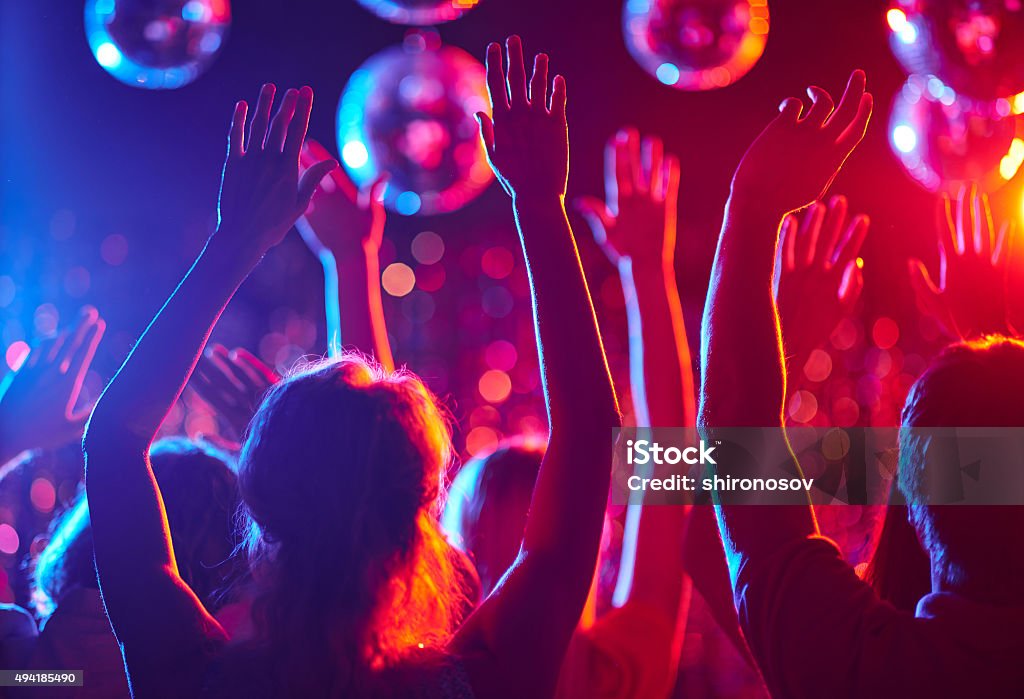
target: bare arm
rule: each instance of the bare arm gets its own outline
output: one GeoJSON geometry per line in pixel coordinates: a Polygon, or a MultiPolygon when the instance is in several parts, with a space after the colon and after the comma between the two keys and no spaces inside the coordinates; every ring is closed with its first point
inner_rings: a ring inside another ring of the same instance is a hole
{"type": "MultiPolygon", "coordinates": [[[[813,105],[801,120],[801,101],[789,98],[780,106],[780,113],[753,142],[736,171],[716,254],[703,320],[700,426],[709,437],[721,428],[750,427],[780,428],[777,432],[766,431],[761,458],[788,458],[789,450],[782,429],[786,380],[772,280],[779,231],[783,216],[818,199],[864,134],[871,111],[871,95],[866,93],[864,73],[854,72],[842,100],[834,112],[832,98],[821,88],[811,88],[813,105]]],[[[809,505],[761,508],[731,506],[731,499],[721,494],[717,512],[734,579],[742,562],[769,554],[784,544],[816,533],[817,527],[809,505]]],[[[730,455],[725,455],[719,468],[726,471],[730,455]]]]}
{"type": "Polygon", "coordinates": [[[477,691],[482,696],[546,696],[554,690],[563,656],[585,602],[595,567],[610,476],[612,429],[619,424],[618,408],[589,294],[564,208],[568,161],[565,79],[556,76],[549,109],[547,102],[547,55],[537,56],[529,93],[519,37],[508,40],[509,69],[506,83],[500,47],[491,43],[487,55],[488,81],[494,116],[479,115],[483,140],[493,169],[506,190],[511,194],[531,284],[540,363],[550,427],[549,445],[536,484],[520,556],[498,587],[460,632],[455,644],[475,660],[468,665],[477,691]]]}
{"type": "MultiPolygon", "coordinates": [[[[394,363],[387,333],[381,295],[379,257],[386,217],[381,197],[386,182],[381,179],[359,192],[342,169],[338,167],[316,193],[306,213],[297,221],[297,227],[310,248],[319,258],[324,269],[326,311],[330,353],[335,356],[345,347],[372,354],[386,370],[393,371],[394,363]]],[[[301,154],[302,164],[307,167],[330,156],[317,141],[308,140],[301,154]]]]}
{"type": "MultiPolygon", "coordinates": [[[[638,426],[669,427],[693,427],[697,418],[690,356],[675,272],[675,252],[680,161],[673,155],[665,156],[662,141],[656,137],[641,138],[634,128],[620,131],[606,146],[605,161],[606,202],[590,198],[580,202],[580,208],[609,259],[617,266],[625,297],[629,331],[631,384],[638,426]]],[[[641,603],[659,612],[665,619],[675,619],[675,642],[669,657],[670,673],[675,673],[687,614],[680,601],[688,597],[689,579],[683,574],[682,541],[688,510],[682,503],[644,507],[641,501],[628,506],[617,588],[613,604],[641,603]]]]}
{"type": "Polygon", "coordinates": [[[220,198],[220,225],[181,283],[158,313],[93,410],[84,442],[87,462],[86,482],[91,514],[97,570],[108,614],[123,649],[135,692],[149,696],[180,696],[180,690],[196,691],[203,666],[197,661],[207,644],[224,639],[223,632],[178,574],[164,508],[148,459],[148,450],[163,420],[185,386],[212,329],[234,292],[267,250],[280,241],[307,204],[318,181],[336,162],[322,163],[298,179],[298,152],[307,127],[313,92],[288,90],[274,119],[269,121],[275,88],[269,84],[263,88],[252,123],[249,144],[242,146],[247,107],[243,101],[236,104],[220,198]],[[162,671],[174,667],[175,686],[162,671]]]}

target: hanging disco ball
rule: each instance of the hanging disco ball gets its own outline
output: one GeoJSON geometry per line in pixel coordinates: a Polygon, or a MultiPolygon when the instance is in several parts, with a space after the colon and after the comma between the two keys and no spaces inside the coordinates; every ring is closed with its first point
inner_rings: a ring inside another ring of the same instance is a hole
{"type": "Polygon", "coordinates": [[[956,191],[962,182],[975,181],[988,191],[994,191],[1014,177],[1024,160],[1024,133],[1020,117],[999,113],[991,103],[959,96],[936,77],[912,75],[894,98],[889,125],[889,140],[893,151],[912,177],[930,191],[956,191]]]}
{"type": "Polygon", "coordinates": [[[981,99],[993,99],[1012,96],[1024,91],[1024,4],[1019,0],[895,0],[885,15],[890,31],[890,43],[894,54],[909,73],[935,75],[959,94],[981,99]]]}
{"type": "Polygon", "coordinates": [[[358,0],[360,4],[383,19],[397,24],[416,25],[432,25],[447,22],[458,18],[478,4],[480,0],[358,0]]]}
{"type": "Polygon", "coordinates": [[[85,7],[85,26],[88,42],[97,61],[105,70],[122,82],[133,86],[154,89],[172,89],[181,87],[193,81],[209,67],[221,46],[230,25],[231,13],[228,0],[87,0],[85,7]]]}
{"type": "Polygon", "coordinates": [[[623,30],[627,47],[634,59],[648,72],[664,84],[686,91],[710,90],[727,86],[742,78],[759,60],[765,49],[769,27],[769,14],[767,0],[626,0],[623,11],[623,30]]]}
{"type": "Polygon", "coordinates": [[[382,172],[390,175],[384,205],[403,215],[447,213],[459,209],[480,194],[491,182],[492,176],[479,136],[476,112],[490,113],[484,66],[462,49],[441,45],[436,35],[416,32],[408,36],[403,46],[390,48],[373,55],[352,74],[341,96],[337,113],[337,134],[342,163],[359,186],[373,182],[382,172]]]}

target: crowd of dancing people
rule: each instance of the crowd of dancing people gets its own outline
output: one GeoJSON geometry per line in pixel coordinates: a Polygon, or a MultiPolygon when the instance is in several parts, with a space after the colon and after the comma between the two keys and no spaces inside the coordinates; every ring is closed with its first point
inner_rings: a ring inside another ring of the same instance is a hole
{"type": "MultiPolygon", "coordinates": [[[[902,438],[896,482],[870,567],[859,575],[820,529],[808,500],[753,507],[724,492],[712,506],[682,504],[629,508],[612,605],[598,609],[595,570],[603,557],[615,431],[623,422],[565,202],[569,157],[566,80],[538,53],[529,72],[516,36],[485,53],[491,113],[476,115],[488,161],[511,201],[528,273],[548,430],[544,448],[512,439],[445,482],[454,460],[450,413],[416,374],[395,366],[385,325],[378,258],[384,228],[383,179],[358,191],[323,147],[305,136],[314,99],[311,88],[289,89],[275,103],[275,85],[264,85],[254,106],[234,104],[215,231],[90,411],[74,413],[71,406],[106,327],[97,310],[87,307],[72,328],[38,344],[0,392],[0,462],[82,438],[86,467],[82,493],[52,523],[47,546],[34,560],[32,612],[10,605],[0,613],[1,669],[84,670],[84,686],[74,689],[9,688],[10,696],[165,697],[417,697],[433,699],[579,697],[654,699],[672,696],[693,589],[707,601],[714,621],[775,698],[1024,697],[1023,516],[1017,507],[943,507],[928,500],[929,443],[902,438]],[[246,350],[207,343],[235,290],[294,226],[323,262],[330,347],[326,357],[281,377],[246,350]],[[158,437],[164,419],[189,384],[213,406],[238,440],[217,443],[158,437]]],[[[826,190],[865,135],[874,102],[858,69],[837,101],[823,88],[809,87],[810,104],[789,97],[745,152],[732,180],[705,305],[696,383],[674,271],[680,162],[654,137],[623,128],[606,146],[606,197],[578,202],[585,220],[619,273],[628,307],[632,425],[695,428],[708,440],[735,428],[763,427],[759,458],[795,462],[784,428],[788,367],[808,356],[856,301],[864,284],[857,258],[870,222],[826,190]]],[[[965,264],[998,280],[1012,254],[1007,228],[996,231],[985,195],[969,188],[947,201],[940,275],[910,264],[918,300],[960,340],[943,351],[916,380],[903,410],[903,427],[1024,426],[1024,348],[1001,312],[965,292],[965,264]]]]}

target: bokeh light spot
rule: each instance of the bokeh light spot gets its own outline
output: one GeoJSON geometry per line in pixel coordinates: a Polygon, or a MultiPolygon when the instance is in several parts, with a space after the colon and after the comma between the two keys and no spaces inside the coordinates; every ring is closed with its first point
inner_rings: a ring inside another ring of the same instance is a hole
{"type": "Polygon", "coordinates": [[[109,265],[114,266],[118,266],[124,263],[128,255],[128,241],[122,234],[112,234],[105,237],[101,244],[100,253],[103,260],[109,265]]]}
{"type": "Polygon", "coordinates": [[[26,342],[19,340],[9,345],[5,354],[5,358],[7,365],[11,371],[18,371],[21,367],[28,356],[30,348],[26,342]]]}
{"type": "Polygon", "coordinates": [[[369,158],[369,154],[365,145],[360,141],[354,140],[346,143],[342,149],[342,158],[345,164],[351,168],[357,169],[362,168],[368,163],[369,158]]]}
{"type": "Polygon", "coordinates": [[[481,267],[483,272],[489,277],[496,279],[501,279],[505,278],[512,272],[515,262],[515,257],[507,248],[496,246],[488,249],[484,252],[481,258],[481,267]]]}
{"type": "Polygon", "coordinates": [[[872,326],[872,338],[875,345],[882,349],[888,349],[894,346],[898,342],[900,335],[900,330],[898,325],[893,319],[886,317],[879,317],[872,326]]]}
{"type": "Polygon", "coordinates": [[[487,452],[492,450],[497,446],[499,439],[498,433],[490,427],[484,426],[478,426],[469,431],[466,437],[466,451],[471,456],[487,452]]]}
{"type": "Polygon", "coordinates": [[[394,263],[385,268],[382,275],[382,285],[386,292],[391,295],[397,297],[401,297],[410,293],[414,287],[416,281],[415,274],[409,266],[403,263],[394,263]]]}
{"type": "Polygon", "coordinates": [[[656,70],[656,76],[659,81],[666,85],[675,85],[678,81],[680,77],[680,73],[679,68],[670,62],[660,64],[656,70]]]}
{"type": "Polygon", "coordinates": [[[20,544],[20,539],[15,529],[10,524],[4,523],[0,525],[0,552],[5,554],[12,555],[18,552],[20,544]]]}
{"type": "Polygon", "coordinates": [[[791,396],[788,406],[788,412],[793,421],[800,423],[809,423],[816,415],[818,411],[818,405],[817,400],[813,393],[806,390],[799,390],[791,396]]]}
{"type": "Polygon", "coordinates": [[[403,215],[410,216],[414,215],[419,212],[422,204],[420,196],[414,192],[410,191],[403,191],[396,197],[394,205],[397,212],[403,215]]]}
{"type": "Polygon", "coordinates": [[[415,236],[411,244],[411,251],[414,258],[419,262],[426,265],[434,264],[440,261],[444,255],[445,247],[443,240],[439,235],[431,231],[423,231],[415,236]]]}
{"type": "Polygon", "coordinates": [[[30,487],[30,499],[34,508],[40,512],[48,513],[53,510],[56,503],[56,491],[52,482],[49,479],[42,477],[34,479],[30,487]]]}
{"type": "Polygon", "coordinates": [[[492,403],[500,403],[506,400],[511,392],[512,387],[509,375],[502,370],[492,369],[485,372],[478,381],[478,389],[481,395],[486,400],[492,403]]]}

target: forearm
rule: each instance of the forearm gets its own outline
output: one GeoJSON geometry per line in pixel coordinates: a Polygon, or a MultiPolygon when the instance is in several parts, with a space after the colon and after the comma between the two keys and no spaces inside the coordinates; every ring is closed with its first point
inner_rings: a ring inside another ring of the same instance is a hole
{"type": "Polygon", "coordinates": [[[685,331],[682,307],[672,262],[632,263],[619,271],[627,301],[630,347],[630,366],[635,404],[643,399],[649,420],[645,425],[655,427],[693,427],[696,423],[696,405],[690,352],[685,331]]]}
{"type": "MultiPolygon", "coordinates": [[[[772,292],[772,276],[778,227],[783,216],[747,210],[729,203],[720,238],[705,309],[702,342],[703,379],[699,420],[705,438],[714,438],[719,428],[764,428],[756,448],[751,441],[736,451],[720,445],[715,473],[738,475],[747,468],[760,469],[766,464],[784,464],[788,459],[799,473],[782,428],[786,380],[776,308],[772,292]]],[[[817,533],[808,499],[787,497],[779,501],[782,506],[757,507],[739,504],[727,493],[717,493],[716,509],[733,576],[745,556],[765,554],[786,542],[817,533]]]]}
{"type": "Polygon", "coordinates": [[[337,249],[320,255],[324,270],[329,348],[332,356],[337,356],[343,347],[348,347],[372,354],[385,369],[391,372],[394,368],[394,362],[388,338],[380,285],[379,251],[373,246],[362,246],[352,249],[337,249]]]}
{"type": "Polygon", "coordinates": [[[772,280],[777,234],[782,216],[737,205],[729,200],[713,266],[704,312],[702,338],[702,383],[700,413],[700,424],[702,428],[737,427],[781,427],[785,393],[785,373],[777,312],[772,290],[772,280]]]}
{"type": "Polygon", "coordinates": [[[587,559],[597,546],[610,477],[611,429],[618,425],[618,408],[585,278],[561,198],[538,201],[515,200],[515,209],[531,283],[541,371],[548,411],[551,436],[548,457],[541,471],[535,491],[532,511],[524,539],[525,548],[560,550],[587,559]],[[559,542],[559,538],[577,531],[592,533],[579,549],[559,542]]]}
{"type": "Polygon", "coordinates": [[[179,285],[151,323],[97,403],[90,419],[86,443],[97,448],[103,439],[114,438],[122,445],[148,446],[154,438],[164,418],[176,401],[187,382],[214,325],[233,294],[260,257],[222,248],[215,234],[208,243],[179,285]]]}
{"type": "MultiPolygon", "coordinates": [[[[620,263],[620,277],[627,302],[627,316],[629,325],[631,382],[638,424],[656,427],[694,427],[696,418],[694,393],[689,351],[672,260],[620,263]]],[[[631,545],[624,542],[617,599],[648,605],[676,621],[677,635],[672,657],[677,657],[686,617],[681,601],[690,584],[683,571],[682,544],[688,509],[681,503],[643,506],[640,502],[629,505],[625,535],[631,545]]]]}

